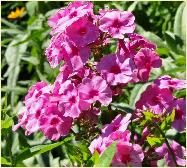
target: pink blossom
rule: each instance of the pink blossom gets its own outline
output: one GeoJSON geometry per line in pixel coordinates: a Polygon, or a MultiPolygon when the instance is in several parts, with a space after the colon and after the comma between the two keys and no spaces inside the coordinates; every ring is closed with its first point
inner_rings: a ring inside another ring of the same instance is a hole
{"type": "Polygon", "coordinates": [[[44,113],[46,114],[42,114],[39,120],[39,123],[40,129],[44,134],[47,138],[55,141],[59,139],[62,136],[64,136],[68,134],[71,128],[73,119],[69,117],[65,117],[64,118],[63,113],[59,112],[57,106],[52,106],[46,109],[48,110],[44,113]]]}
{"type": "Polygon", "coordinates": [[[174,98],[171,91],[167,89],[160,89],[157,85],[153,84],[149,86],[148,86],[146,90],[142,93],[140,98],[139,101],[136,102],[136,107],[137,109],[141,109],[145,108],[153,111],[153,113],[158,114],[162,113],[165,110],[171,111],[171,103],[173,102],[174,98]]]}
{"type": "Polygon", "coordinates": [[[155,52],[150,49],[146,48],[141,48],[143,49],[140,49],[138,53],[134,56],[134,59],[135,65],[138,70],[138,78],[142,81],[144,81],[148,80],[150,74],[151,68],[159,68],[161,66],[162,62],[160,58],[155,52]]]}
{"type": "Polygon", "coordinates": [[[37,82],[36,84],[29,88],[28,93],[25,97],[25,101],[24,102],[28,109],[31,105],[31,103],[32,103],[41,95],[42,95],[43,92],[42,89],[43,88],[49,85],[47,83],[42,81],[43,82],[37,82]]]}
{"type": "Polygon", "coordinates": [[[155,44],[150,41],[146,39],[141,35],[134,33],[130,33],[132,34],[128,34],[129,38],[130,38],[130,42],[128,43],[129,49],[130,50],[132,51],[134,48],[134,50],[140,47],[143,48],[148,48],[154,50],[156,50],[156,44],[155,44]]]}
{"type": "Polygon", "coordinates": [[[132,78],[131,76],[132,74],[132,69],[131,64],[132,64],[129,58],[128,59],[124,59],[120,56],[115,54],[110,54],[102,58],[96,67],[97,70],[102,74],[103,78],[107,80],[107,82],[111,84],[111,85],[124,84],[128,83],[132,78]]]}
{"type": "Polygon", "coordinates": [[[61,33],[56,36],[52,37],[51,42],[45,53],[49,62],[51,67],[54,68],[63,60],[74,70],[76,70],[83,67],[83,66],[87,61],[91,53],[90,49],[87,47],[81,47],[77,48],[72,41],[70,41],[68,37],[64,34],[61,33]]]}
{"type": "MultiPolygon", "coordinates": [[[[172,141],[172,143],[170,145],[172,149],[176,159],[176,161],[179,167],[180,166],[185,166],[186,164],[185,156],[186,150],[186,149],[175,141],[172,141]]],[[[157,154],[165,159],[168,166],[173,166],[171,167],[175,166],[174,162],[171,156],[166,144],[165,143],[160,147],[159,147],[155,150],[157,154]]]]}
{"type": "Polygon", "coordinates": [[[66,42],[65,40],[63,44],[64,58],[65,62],[67,63],[70,68],[72,68],[73,71],[77,70],[81,68],[83,68],[84,65],[88,60],[91,54],[90,48],[86,47],[76,47],[73,42],[67,39],[66,38],[66,42]]]}
{"type": "Polygon", "coordinates": [[[181,80],[176,78],[172,78],[168,75],[163,75],[165,76],[162,76],[158,79],[153,82],[156,84],[161,88],[170,88],[178,90],[183,89],[186,87],[186,82],[185,80],[181,80]]]}
{"type": "Polygon", "coordinates": [[[62,56],[64,55],[62,47],[63,42],[65,39],[64,34],[57,34],[59,35],[55,36],[52,37],[49,45],[45,52],[45,54],[47,57],[47,59],[51,67],[54,68],[62,61],[64,57],[62,56]]]}
{"type": "Polygon", "coordinates": [[[79,117],[80,114],[82,110],[87,110],[89,107],[91,105],[87,102],[81,99],[80,98],[77,88],[72,84],[70,84],[67,89],[67,91],[63,94],[62,95],[60,98],[59,105],[59,109],[60,111],[64,111],[64,116],[66,117],[70,116],[69,117],[75,118],[79,117]]]}
{"type": "Polygon", "coordinates": [[[79,19],[72,24],[66,29],[66,33],[70,39],[71,40],[77,45],[75,46],[84,47],[89,44],[94,42],[95,41],[96,41],[99,36],[99,30],[92,22],[88,21],[89,20],[85,17],[83,17],[79,19]]]}
{"type": "Polygon", "coordinates": [[[108,32],[112,37],[122,39],[124,38],[124,34],[129,33],[133,33],[135,28],[135,26],[134,22],[135,18],[131,12],[123,11],[124,12],[120,11],[115,10],[111,11],[107,11],[99,21],[99,29],[104,32],[108,32]]]}
{"type": "Polygon", "coordinates": [[[138,52],[141,48],[147,48],[153,50],[151,51],[155,51],[156,49],[156,45],[153,43],[149,41],[142,36],[138,34],[134,33],[130,33],[129,35],[128,33],[128,38],[126,38],[123,40],[118,40],[118,51],[120,54],[121,55],[127,58],[134,58],[134,57],[138,52]]]}
{"type": "Polygon", "coordinates": [[[144,158],[144,155],[141,147],[137,144],[133,144],[128,142],[120,141],[119,141],[117,145],[117,151],[112,162],[112,166],[116,166],[114,167],[121,166],[127,166],[138,167],[142,166],[142,162],[144,158]]]}
{"type": "Polygon", "coordinates": [[[125,132],[117,131],[113,132],[109,135],[107,137],[105,136],[103,137],[102,135],[100,136],[96,139],[92,141],[89,148],[92,153],[94,153],[95,150],[101,155],[106,149],[108,147],[115,141],[117,141],[117,147],[115,155],[112,162],[112,166],[141,166],[144,156],[143,152],[141,148],[138,144],[133,144],[129,142],[131,133],[127,130],[123,131],[125,132]]]}
{"type": "Polygon", "coordinates": [[[150,133],[148,129],[148,127],[145,127],[142,132],[142,133],[141,143],[145,143],[143,142],[145,141],[147,137],[150,133]]]}
{"type": "Polygon", "coordinates": [[[93,4],[90,2],[84,2],[79,1],[75,2],[69,3],[68,7],[64,8],[66,9],[61,9],[54,14],[54,15],[50,17],[48,23],[51,28],[52,26],[52,30],[51,34],[53,35],[55,34],[64,32],[68,26],[69,26],[81,17],[86,16],[92,16],[93,14],[93,4]]]}
{"type": "Polygon", "coordinates": [[[174,100],[173,105],[174,110],[175,108],[175,118],[173,122],[172,127],[176,129],[180,132],[184,131],[186,127],[186,103],[185,99],[181,98],[180,99],[174,100]]]}
{"type": "Polygon", "coordinates": [[[129,113],[124,117],[123,118],[121,114],[120,116],[120,114],[116,116],[114,120],[109,124],[105,125],[105,126],[102,130],[102,136],[107,136],[113,132],[118,130],[119,131],[124,132],[127,128],[130,122],[130,119],[132,115],[129,113]]]}
{"type": "Polygon", "coordinates": [[[104,105],[108,105],[112,100],[112,94],[111,90],[108,86],[106,82],[102,77],[98,76],[94,76],[92,79],[88,78],[84,78],[82,82],[79,86],[78,91],[79,89],[80,97],[83,101],[84,100],[89,103],[93,103],[97,101],[104,105]]]}

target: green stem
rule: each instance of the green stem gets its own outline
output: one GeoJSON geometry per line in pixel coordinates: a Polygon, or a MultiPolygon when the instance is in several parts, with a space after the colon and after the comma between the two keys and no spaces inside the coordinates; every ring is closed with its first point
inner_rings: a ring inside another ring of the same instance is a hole
{"type": "Polygon", "coordinates": [[[165,140],[167,146],[170,154],[171,154],[172,160],[173,160],[176,167],[178,167],[174,153],[171,147],[170,146],[168,141],[163,131],[162,131],[157,123],[154,123],[154,124],[161,134],[165,140]]]}

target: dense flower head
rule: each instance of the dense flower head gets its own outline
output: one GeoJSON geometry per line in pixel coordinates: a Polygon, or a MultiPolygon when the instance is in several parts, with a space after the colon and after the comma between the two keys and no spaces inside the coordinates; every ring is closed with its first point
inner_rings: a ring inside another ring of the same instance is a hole
{"type": "Polygon", "coordinates": [[[128,126],[130,121],[131,114],[127,114],[124,118],[120,115],[119,115],[109,124],[105,126],[102,130],[102,134],[97,138],[92,141],[89,148],[92,153],[94,153],[95,149],[99,154],[102,154],[108,146],[109,147],[113,142],[117,141],[116,153],[115,154],[112,162],[112,166],[141,166],[144,158],[144,156],[143,152],[141,148],[138,144],[133,144],[130,142],[130,138],[131,134],[127,129],[128,126]]]}
{"type": "MultiPolygon", "coordinates": [[[[70,134],[72,129],[74,134],[78,135],[83,130],[92,130],[85,133],[89,136],[87,140],[92,141],[89,148],[92,154],[96,151],[101,155],[112,143],[117,142],[116,151],[111,166],[129,166],[138,167],[147,162],[145,157],[147,150],[140,146],[145,143],[147,136],[151,137],[152,131],[148,125],[140,126],[143,130],[141,136],[136,132],[130,132],[135,127],[133,122],[141,121],[142,111],[146,110],[162,117],[170,115],[172,111],[175,111],[174,121],[171,123],[171,127],[176,129],[180,133],[184,131],[186,122],[185,99],[174,97],[174,91],[184,89],[186,84],[185,80],[176,79],[166,75],[160,77],[147,87],[135,104],[134,114],[127,113],[124,117],[120,109],[116,108],[117,115],[110,123],[103,126],[101,130],[92,135],[91,131],[100,129],[100,118],[105,110],[109,113],[113,113],[113,102],[116,103],[116,97],[123,93],[124,89],[130,83],[145,82],[149,80],[153,68],[160,68],[162,64],[162,60],[156,51],[156,45],[138,34],[134,33],[135,27],[135,18],[132,12],[109,9],[100,9],[98,15],[93,14],[93,3],[84,1],[71,2],[66,8],[58,10],[54,15],[49,18],[48,23],[51,28],[51,41],[45,52],[47,60],[52,68],[59,68],[60,72],[52,84],[45,82],[38,82],[29,89],[24,101],[24,105],[18,116],[18,124],[13,127],[14,132],[21,126],[25,131],[26,136],[39,131],[43,133],[46,138],[55,141],[70,134]],[[111,52],[111,46],[116,47],[116,51],[111,52]],[[74,130],[74,126],[78,128],[78,134],[74,130]],[[94,139],[95,135],[99,137],[94,139]]],[[[177,142],[173,141],[171,146],[176,156],[177,165],[185,166],[184,153],[184,147],[180,146],[177,142]]],[[[159,157],[164,158],[169,166],[174,165],[165,143],[155,150],[159,157]]],[[[109,114],[111,118],[114,114],[109,114]]]]}
{"type": "MultiPolygon", "coordinates": [[[[177,165],[180,166],[185,166],[186,164],[185,155],[186,157],[186,149],[175,141],[172,141],[172,143],[170,145],[176,159],[177,165]]],[[[167,165],[171,167],[175,167],[175,165],[171,155],[165,143],[162,146],[155,149],[156,153],[160,156],[165,158],[164,159],[166,160],[167,165]]]]}

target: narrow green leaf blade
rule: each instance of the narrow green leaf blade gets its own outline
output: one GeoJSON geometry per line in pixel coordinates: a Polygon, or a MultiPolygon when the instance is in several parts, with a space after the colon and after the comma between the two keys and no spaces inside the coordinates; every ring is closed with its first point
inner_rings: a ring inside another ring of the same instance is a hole
{"type": "Polygon", "coordinates": [[[112,161],[116,151],[116,148],[117,142],[112,143],[106,150],[105,150],[101,156],[97,165],[95,166],[98,167],[109,167],[112,161]]]}

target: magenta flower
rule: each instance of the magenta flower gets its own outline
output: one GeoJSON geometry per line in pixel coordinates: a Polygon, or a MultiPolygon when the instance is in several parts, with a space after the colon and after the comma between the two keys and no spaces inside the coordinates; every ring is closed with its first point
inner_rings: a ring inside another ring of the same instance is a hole
{"type": "Polygon", "coordinates": [[[81,68],[83,68],[84,65],[88,60],[91,54],[90,48],[86,47],[77,47],[72,43],[74,42],[70,41],[67,39],[68,40],[63,43],[64,59],[65,61],[68,65],[73,71],[77,70],[81,68]]]}
{"type": "MultiPolygon", "coordinates": [[[[186,149],[175,141],[172,141],[172,143],[170,145],[172,149],[176,159],[176,161],[179,167],[180,166],[185,166],[186,164],[185,155],[186,157],[185,153],[186,155],[186,149]]],[[[163,145],[155,150],[157,154],[165,159],[168,166],[176,167],[175,166],[174,162],[167,147],[165,143],[163,145]]]]}
{"type": "Polygon", "coordinates": [[[78,91],[73,84],[71,84],[68,86],[68,90],[60,97],[59,106],[59,111],[64,111],[64,116],[67,117],[77,118],[81,114],[82,110],[86,110],[89,108],[90,104],[87,102],[81,99],[80,98],[78,91]]]}
{"type": "Polygon", "coordinates": [[[87,47],[81,47],[77,48],[73,43],[74,42],[70,41],[68,37],[64,34],[59,34],[56,36],[52,37],[51,43],[50,44],[45,53],[49,62],[51,67],[54,68],[63,60],[69,65],[71,69],[76,70],[82,68],[83,66],[87,61],[91,53],[90,49],[87,47]]]}
{"type": "Polygon", "coordinates": [[[124,117],[123,118],[120,114],[116,116],[114,120],[109,124],[105,125],[105,126],[102,130],[102,136],[104,136],[104,137],[109,135],[110,134],[115,131],[119,131],[124,132],[127,128],[130,122],[130,119],[132,115],[129,113],[124,117]]]}
{"type": "Polygon", "coordinates": [[[134,56],[134,61],[135,65],[138,70],[138,74],[137,74],[139,79],[142,81],[144,81],[148,80],[150,74],[151,68],[159,68],[162,64],[162,62],[160,58],[155,52],[150,49],[146,48],[141,48],[143,49],[140,49],[138,53],[134,56]]]}
{"type": "Polygon", "coordinates": [[[47,49],[46,48],[45,54],[47,57],[47,59],[51,67],[54,68],[62,61],[64,57],[63,56],[64,54],[62,48],[63,41],[65,40],[64,34],[58,34],[57,36],[53,36],[51,39],[50,44],[47,49]]]}
{"type": "Polygon", "coordinates": [[[112,37],[122,39],[124,38],[124,34],[129,33],[133,33],[135,28],[135,26],[134,22],[135,18],[133,14],[131,12],[123,11],[123,12],[115,10],[111,10],[113,11],[107,11],[99,21],[99,28],[101,31],[109,33],[112,37]]]}
{"type": "Polygon", "coordinates": [[[103,78],[107,80],[107,82],[111,84],[111,85],[124,84],[128,83],[132,78],[131,76],[132,74],[132,69],[131,64],[132,64],[129,58],[128,59],[124,59],[120,56],[115,54],[111,54],[102,58],[101,60],[96,67],[97,71],[98,71],[102,74],[103,78]]]}
{"type": "Polygon", "coordinates": [[[172,127],[176,129],[180,132],[184,131],[186,127],[186,103],[185,99],[181,99],[183,98],[175,100],[174,100],[173,104],[173,108],[175,108],[175,118],[173,122],[172,127]]]}
{"type": "Polygon", "coordinates": [[[45,113],[46,114],[42,114],[39,120],[39,125],[40,129],[48,139],[56,141],[57,140],[62,136],[64,136],[68,134],[71,128],[73,119],[69,117],[65,117],[64,118],[63,113],[59,112],[57,106],[52,106],[50,107],[49,107],[45,113]]]}
{"type": "Polygon", "coordinates": [[[25,130],[25,135],[29,135],[39,130],[39,125],[38,120],[35,116],[35,114],[29,114],[29,113],[26,108],[27,107],[22,107],[19,113],[18,122],[18,124],[14,125],[12,129],[14,131],[15,131],[20,127],[24,128],[26,131],[25,130]]]}
{"type": "Polygon", "coordinates": [[[144,158],[144,154],[141,147],[137,144],[133,144],[128,142],[120,141],[119,141],[117,145],[117,151],[112,162],[112,166],[117,167],[121,166],[136,167],[140,167],[142,166],[142,162],[144,158]]]}
{"type": "Polygon", "coordinates": [[[140,98],[139,101],[136,102],[136,108],[139,109],[143,110],[145,108],[149,110],[152,110],[154,114],[159,114],[163,112],[165,111],[163,110],[168,110],[169,112],[173,109],[171,109],[171,105],[174,99],[174,98],[171,91],[167,89],[160,89],[157,85],[153,84],[149,86],[148,86],[146,90],[142,93],[140,98]]]}
{"type": "Polygon", "coordinates": [[[47,83],[42,81],[43,82],[37,82],[36,84],[29,88],[28,93],[25,97],[25,98],[24,102],[27,108],[30,108],[31,104],[40,96],[43,94],[41,93],[45,93],[44,92],[43,88],[47,87],[48,85],[47,83]]]}
{"type": "Polygon", "coordinates": [[[163,75],[165,76],[162,76],[158,79],[153,82],[156,84],[161,88],[169,88],[178,90],[183,89],[186,87],[186,82],[185,80],[175,79],[177,78],[172,78],[168,75],[163,75]]]}
{"type": "Polygon", "coordinates": [[[129,35],[128,33],[128,38],[126,38],[123,40],[118,40],[118,51],[123,57],[130,58],[134,58],[134,57],[138,52],[141,48],[147,48],[153,50],[151,51],[155,51],[156,49],[156,45],[153,43],[149,41],[142,36],[138,34],[134,33],[130,33],[129,35]]]}
{"type": "Polygon", "coordinates": [[[112,94],[111,90],[108,86],[105,80],[99,76],[95,76],[91,79],[87,78],[84,78],[82,82],[79,86],[78,90],[80,95],[80,99],[81,99],[91,104],[97,101],[98,101],[102,104],[107,106],[107,105],[111,103],[112,99],[112,94]]]}
{"type": "Polygon", "coordinates": [[[97,27],[85,17],[83,17],[79,19],[72,24],[66,29],[66,33],[70,39],[71,40],[75,43],[75,45],[80,47],[84,47],[89,44],[94,42],[95,41],[96,41],[99,36],[99,31],[98,27],[97,27]]]}
{"type": "Polygon", "coordinates": [[[69,4],[64,10],[62,9],[56,12],[56,14],[50,17],[48,21],[49,26],[53,29],[52,30],[51,34],[53,35],[55,34],[64,32],[68,26],[69,26],[81,17],[86,16],[92,16],[93,14],[93,4],[90,2],[85,2],[77,1],[69,4]]]}

